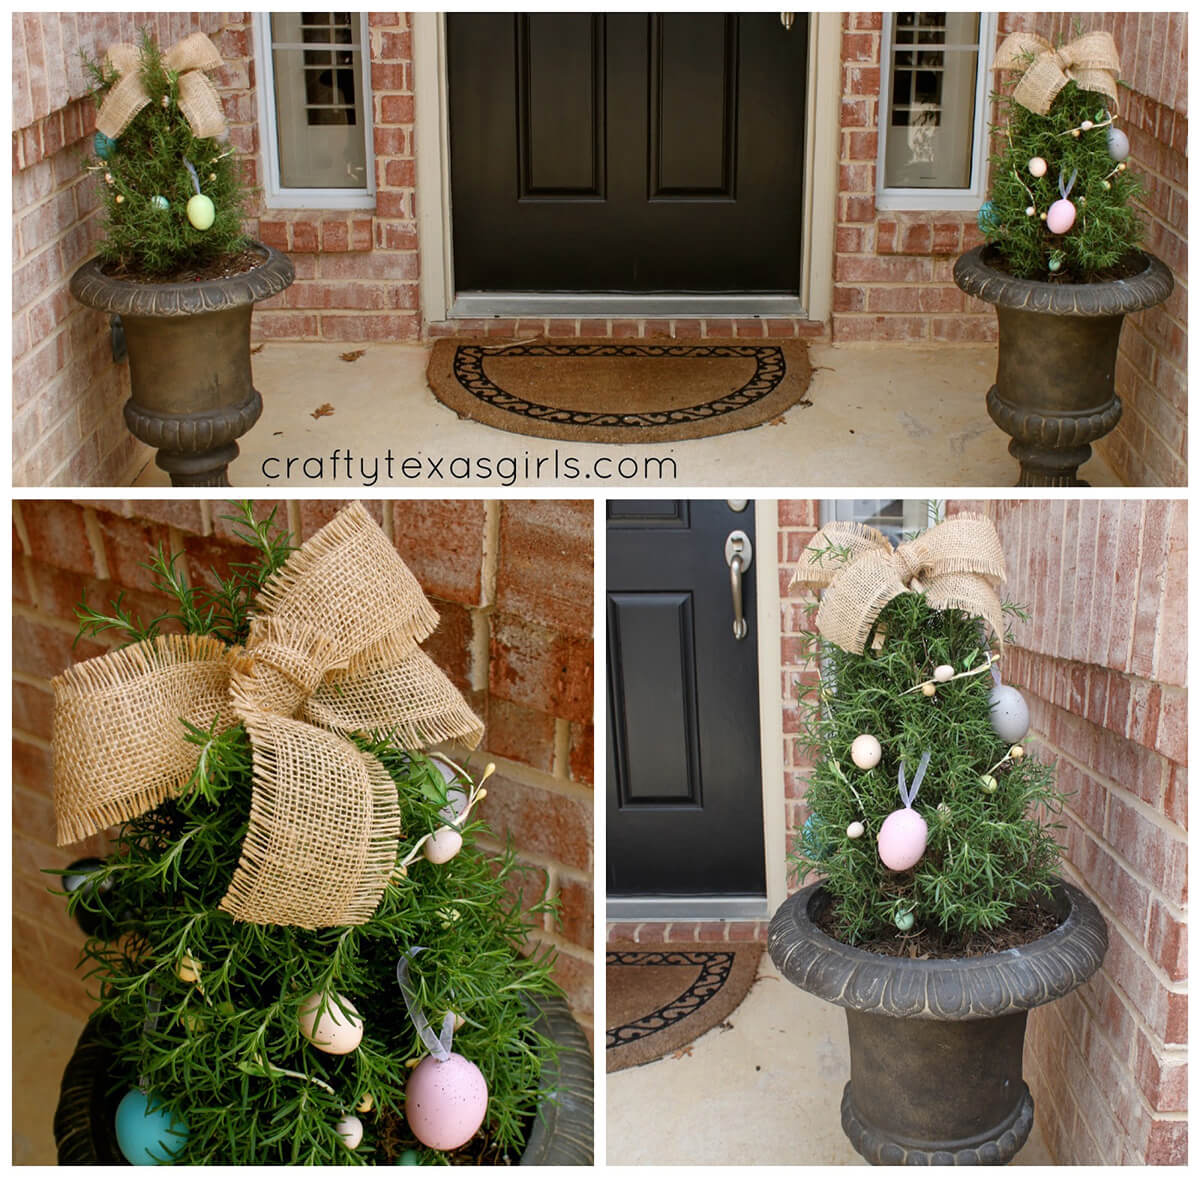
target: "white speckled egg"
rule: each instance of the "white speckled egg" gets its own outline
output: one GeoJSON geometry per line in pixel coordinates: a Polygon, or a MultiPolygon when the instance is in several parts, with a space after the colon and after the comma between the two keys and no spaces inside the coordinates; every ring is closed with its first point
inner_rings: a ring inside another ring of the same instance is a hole
{"type": "Polygon", "coordinates": [[[1029,731],[1029,713],[1027,704],[1020,692],[1011,686],[1001,684],[993,687],[989,695],[990,717],[993,729],[1001,739],[1011,744],[1021,741],[1029,731]]]}
{"type": "Polygon", "coordinates": [[[356,1150],[362,1140],[363,1134],[363,1124],[359,1118],[351,1114],[343,1117],[336,1123],[335,1130],[349,1149],[356,1150]]]}
{"type": "Polygon", "coordinates": [[[444,864],[457,855],[462,848],[463,840],[461,833],[452,827],[448,826],[442,826],[423,844],[422,852],[427,860],[435,864],[444,864]]]}
{"type": "Polygon", "coordinates": [[[917,863],[924,853],[928,836],[928,830],[924,819],[911,808],[905,807],[892,812],[884,821],[877,837],[877,845],[881,861],[892,871],[907,870],[917,863]]]}
{"type": "Polygon", "coordinates": [[[407,1084],[405,1114],[414,1135],[429,1148],[452,1151],[468,1142],[482,1124],[488,1106],[488,1091],[486,1081],[477,1066],[453,1051],[447,1060],[441,1062],[432,1056],[423,1059],[413,1071],[407,1084]]]}
{"type": "Polygon", "coordinates": [[[847,836],[851,839],[859,839],[865,832],[865,828],[863,823],[859,821],[854,821],[849,824],[846,829],[847,836]]]}
{"type": "Polygon", "coordinates": [[[854,739],[851,746],[851,757],[855,765],[859,768],[865,770],[872,768],[878,764],[881,758],[882,752],[880,743],[875,736],[868,734],[861,734],[854,739]]]}
{"type": "Polygon", "coordinates": [[[299,1024],[302,1035],[315,1046],[329,1054],[342,1055],[352,1052],[359,1046],[363,1033],[363,1025],[357,1010],[349,1000],[340,995],[329,995],[323,1014],[318,1017],[323,995],[315,993],[308,996],[301,1005],[299,1016],[299,1024]]]}

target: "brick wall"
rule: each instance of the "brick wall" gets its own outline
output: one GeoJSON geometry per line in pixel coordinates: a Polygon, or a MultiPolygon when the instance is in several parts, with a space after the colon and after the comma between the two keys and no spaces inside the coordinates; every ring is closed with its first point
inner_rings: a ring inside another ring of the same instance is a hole
{"type": "Polygon", "coordinates": [[[224,22],[220,14],[15,13],[13,17],[13,164],[13,481],[19,485],[69,485],[125,482],[149,452],[126,431],[120,409],[128,394],[128,367],[112,363],[107,318],[76,303],[66,289],[70,274],[91,255],[98,233],[98,195],[94,178],[83,167],[94,129],[94,113],[78,54],[81,50],[98,57],[114,40],[136,41],[140,25],[148,24],[166,45],[199,28],[214,35],[224,22]]]}
{"type": "Polygon", "coordinates": [[[979,509],[994,518],[1005,550],[1008,570],[1005,596],[1029,605],[1032,617],[1004,658],[1004,679],[1021,689],[1030,705],[1035,755],[1057,761],[1059,786],[1070,795],[1064,817],[1065,869],[1099,904],[1109,927],[1110,949],[1101,971],[1081,990],[1030,1015],[1025,1064],[1044,1139],[1058,1164],[1183,1164],[1187,1157],[1187,789],[1186,694],[1187,598],[1186,570],[1187,504],[1182,501],[1056,501],[949,503],[948,513],[979,509]]]}
{"type": "MultiPolygon", "coordinates": [[[[1186,483],[1186,305],[1187,294],[1186,97],[1186,17],[1183,13],[1000,14],[998,38],[1017,28],[1033,30],[1053,41],[1071,35],[1074,24],[1111,30],[1122,58],[1122,125],[1130,136],[1133,162],[1145,180],[1146,245],[1169,265],[1176,277],[1177,289],[1165,305],[1127,319],[1117,373],[1117,388],[1126,408],[1121,424],[1097,446],[1124,482],[1140,485],[1182,485],[1186,483]]],[[[953,283],[952,268],[957,255],[981,241],[973,213],[891,212],[876,209],[877,161],[882,13],[847,13],[843,20],[841,132],[832,332],[833,341],[981,342],[996,339],[994,312],[988,304],[966,298],[953,283]]]]}
{"type": "MultiPolygon", "coordinates": [[[[562,902],[561,927],[547,917],[535,936],[559,949],[558,977],[582,1022],[590,1027],[592,1015],[593,852],[592,829],[592,504],[551,500],[494,502],[430,500],[417,502],[374,501],[369,505],[437,607],[441,625],[423,646],[463,692],[487,725],[483,749],[499,765],[482,812],[501,837],[511,832],[518,855],[562,902]]],[[[41,871],[105,849],[103,835],[62,850],[55,847],[50,760],[51,712],[50,678],[72,663],[105,651],[103,642],[83,641],[74,647],[73,609],[85,590],[92,603],[103,604],[125,589],[129,603],[152,616],[159,604],[140,565],[160,543],[182,554],[191,581],[243,551],[231,537],[219,503],[182,501],[76,502],[61,500],[14,502],[13,639],[13,918],[15,975],[66,1009],[84,1015],[93,1007],[75,967],[83,939],[41,871]]],[[[334,514],[337,502],[304,501],[278,505],[294,534],[305,538],[334,514]]]]}

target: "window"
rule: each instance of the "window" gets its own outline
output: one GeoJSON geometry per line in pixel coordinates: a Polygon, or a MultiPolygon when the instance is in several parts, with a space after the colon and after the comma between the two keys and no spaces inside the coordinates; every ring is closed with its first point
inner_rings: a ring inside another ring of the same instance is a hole
{"type": "Polygon", "coordinates": [[[262,82],[259,87],[260,111],[266,167],[265,202],[271,207],[369,207],[373,204],[374,168],[371,146],[370,104],[365,85],[369,61],[363,16],[357,13],[257,13],[255,27],[262,82]]]}
{"type": "Polygon", "coordinates": [[[905,13],[885,13],[881,78],[878,207],[885,209],[976,209],[981,204],[987,151],[988,68],[995,36],[995,19],[989,14],[965,12],[905,13]]]}
{"type": "Polygon", "coordinates": [[[881,532],[896,546],[903,538],[932,527],[944,517],[944,501],[895,499],[891,500],[824,500],[821,505],[821,524],[836,521],[852,521],[870,526],[881,532]]]}

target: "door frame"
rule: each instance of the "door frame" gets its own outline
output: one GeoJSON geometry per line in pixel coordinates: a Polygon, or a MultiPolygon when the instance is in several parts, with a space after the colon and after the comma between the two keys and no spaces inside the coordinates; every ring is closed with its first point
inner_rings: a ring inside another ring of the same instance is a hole
{"type": "Polygon", "coordinates": [[[640,897],[606,901],[607,921],[766,920],[787,898],[787,837],[783,753],[782,667],[778,500],[755,499],[755,570],[758,621],[757,638],[760,755],[763,825],[763,847],[766,890],[765,899],[710,897],[640,897]]]}
{"type": "Polygon", "coordinates": [[[410,13],[413,63],[416,200],[422,314],[425,324],[463,318],[574,317],[689,318],[706,317],[795,316],[825,323],[831,311],[840,124],[841,76],[841,13],[810,13],[805,138],[805,171],[799,297],[757,296],[587,296],[526,293],[455,297],[449,155],[449,117],[445,13],[431,12],[410,13]]]}

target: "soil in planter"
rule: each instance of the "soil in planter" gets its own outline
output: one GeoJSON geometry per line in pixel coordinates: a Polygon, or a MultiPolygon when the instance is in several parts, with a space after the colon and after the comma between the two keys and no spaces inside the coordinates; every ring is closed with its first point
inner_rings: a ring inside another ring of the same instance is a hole
{"type": "Polygon", "coordinates": [[[264,254],[252,248],[247,248],[236,253],[221,256],[198,265],[189,265],[164,274],[148,275],[138,271],[128,270],[121,265],[102,266],[101,271],[106,277],[128,282],[149,285],[204,281],[231,277],[251,271],[266,262],[264,254]]]}
{"type": "MultiPolygon", "coordinates": [[[[909,933],[897,933],[858,943],[853,947],[887,956],[926,959],[972,957],[999,952],[1031,943],[1053,931],[1060,923],[1056,915],[1033,900],[1027,900],[1023,905],[1015,908],[1004,925],[992,930],[980,930],[964,938],[951,936],[938,929],[914,929],[909,933]]],[[[814,922],[828,937],[849,945],[832,904],[826,904],[813,914],[814,922]]]]}
{"type": "MultiPolygon", "coordinates": [[[[384,1160],[383,1164],[396,1164],[405,1150],[413,1150],[420,1154],[425,1148],[412,1134],[403,1116],[391,1110],[381,1110],[375,1121],[379,1153],[384,1160]]],[[[451,1166],[511,1165],[518,1163],[524,1147],[506,1150],[486,1135],[477,1135],[460,1149],[443,1155],[451,1166]]],[[[522,1139],[527,1142],[532,1125],[532,1118],[527,1116],[522,1121],[522,1139]]]]}
{"type": "Polygon", "coordinates": [[[1134,252],[1115,265],[1098,271],[1086,278],[1082,278],[1065,273],[1049,273],[1028,278],[1016,275],[1010,268],[1008,260],[993,246],[986,251],[984,260],[988,266],[1011,277],[1057,285],[1087,285],[1108,283],[1131,278],[1143,272],[1146,267],[1146,259],[1141,255],[1134,252]]]}

